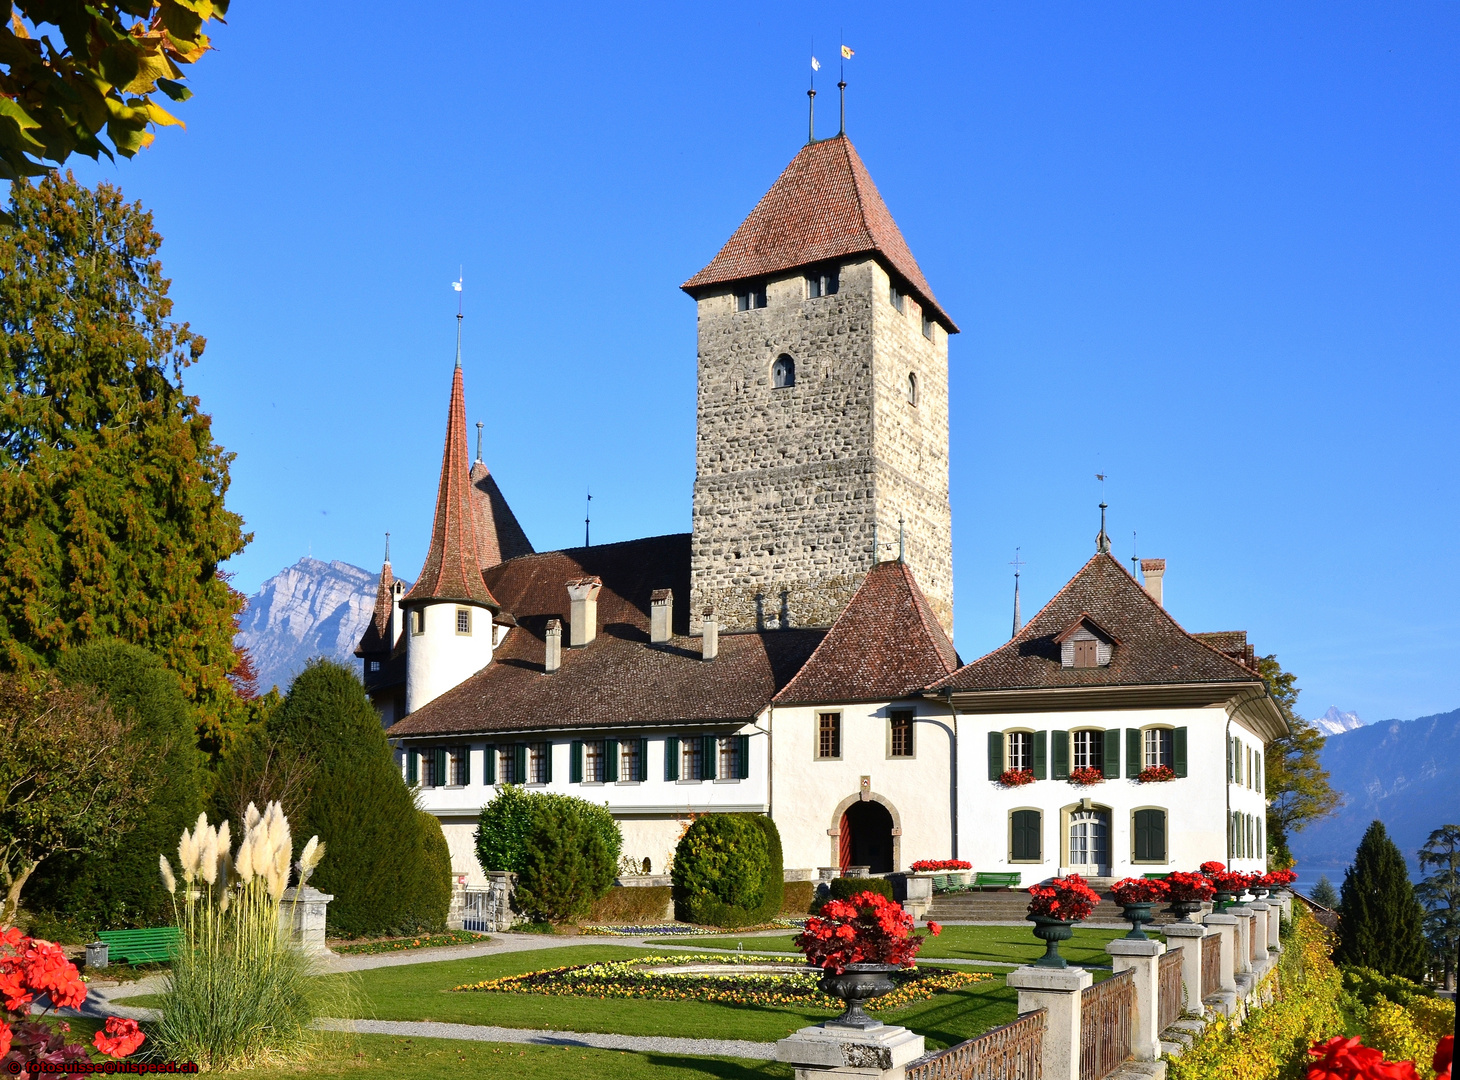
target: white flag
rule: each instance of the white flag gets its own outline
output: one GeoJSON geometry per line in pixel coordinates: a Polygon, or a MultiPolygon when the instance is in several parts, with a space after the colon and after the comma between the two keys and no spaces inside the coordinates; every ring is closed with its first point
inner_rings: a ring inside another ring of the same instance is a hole
{"type": "Polygon", "coordinates": [[[819,71],[820,65],[817,59],[813,56],[811,59],[811,66],[813,71],[819,71]]]}
{"type": "Polygon", "coordinates": [[[458,280],[451,283],[452,288],[456,291],[461,292],[462,290],[462,281],[458,280]]]}

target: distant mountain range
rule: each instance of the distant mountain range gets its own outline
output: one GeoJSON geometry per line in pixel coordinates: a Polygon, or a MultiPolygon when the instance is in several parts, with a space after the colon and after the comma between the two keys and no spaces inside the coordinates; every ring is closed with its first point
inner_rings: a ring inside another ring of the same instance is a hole
{"type": "MultiPolygon", "coordinates": [[[[1344,793],[1344,803],[1333,815],[1293,836],[1291,846],[1305,881],[1323,873],[1339,885],[1363,834],[1373,820],[1380,819],[1408,861],[1412,880],[1418,877],[1417,850],[1435,828],[1460,822],[1460,803],[1455,794],[1455,762],[1460,759],[1460,713],[1459,709],[1409,721],[1389,720],[1345,730],[1329,736],[1320,757],[1334,788],[1344,793]]],[[[1326,720],[1337,712],[1331,709],[1326,720]]]]}
{"type": "Polygon", "coordinates": [[[1365,726],[1365,722],[1361,720],[1357,713],[1340,711],[1336,706],[1330,706],[1326,713],[1311,722],[1325,735],[1336,735],[1365,726]]]}
{"type": "Polygon", "coordinates": [[[319,656],[334,659],[353,667],[359,663],[352,654],[373,611],[379,574],[339,561],[325,562],[306,557],[267,580],[256,594],[248,598],[235,641],[249,649],[257,672],[257,688],[261,693],[275,685],[283,693],[308,660],[319,656]]]}

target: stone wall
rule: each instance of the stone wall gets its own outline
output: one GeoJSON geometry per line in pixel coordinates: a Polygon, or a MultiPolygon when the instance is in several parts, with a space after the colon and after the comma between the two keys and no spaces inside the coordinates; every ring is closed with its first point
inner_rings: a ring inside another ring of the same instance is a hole
{"type": "Polygon", "coordinates": [[[704,608],[714,605],[726,630],[830,625],[873,564],[874,521],[884,559],[896,557],[899,516],[905,519],[908,560],[946,630],[952,627],[951,520],[948,497],[947,341],[941,326],[924,338],[918,304],[909,296],[901,314],[889,303],[887,274],[873,259],[842,264],[838,294],[809,300],[800,272],[767,283],[768,307],[738,313],[731,290],[707,293],[700,298],[697,470],[694,492],[691,600],[692,628],[697,633],[704,608]],[[772,385],[772,366],[783,354],[795,360],[796,385],[778,389],[772,385]],[[919,376],[918,405],[907,402],[907,373],[919,376]]]}

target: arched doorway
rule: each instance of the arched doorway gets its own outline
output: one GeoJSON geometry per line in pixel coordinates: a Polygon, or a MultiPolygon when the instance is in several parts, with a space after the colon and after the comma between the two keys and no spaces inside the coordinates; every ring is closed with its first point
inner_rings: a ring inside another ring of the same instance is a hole
{"type": "Polygon", "coordinates": [[[1102,877],[1108,875],[1110,867],[1110,840],[1109,817],[1104,811],[1095,809],[1078,809],[1069,814],[1068,869],[1072,872],[1088,877],[1102,877]]]}
{"type": "Polygon", "coordinates": [[[893,819],[887,808],[878,802],[868,800],[855,802],[846,809],[841,818],[839,829],[840,866],[844,869],[849,866],[868,866],[873,874],[893,872],[893,819]]]}

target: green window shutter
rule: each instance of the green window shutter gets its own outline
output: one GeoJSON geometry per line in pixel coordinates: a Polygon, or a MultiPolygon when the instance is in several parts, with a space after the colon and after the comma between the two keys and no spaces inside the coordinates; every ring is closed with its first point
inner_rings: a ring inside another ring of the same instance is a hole
{"type": "Polygon", "coordinates": [[[1103,761],[1102,774],[1107,779],[1119,778],[1120,773],[1120,729],[1112,729],[1106,731],[1102,739],[1103,761]]]}
{"type": "Polygon", "coordinates": [[[448,774],[449,757],[446,748],[435,748],[434,753],[433,786],[446,786],[449,782],[450,778],[448,774]]]}
{"type": "Polygon", "coordinates": [[[1263,766],[1263,756],[1262,752],[1254,752],[1255,785],[1259,794],[1263,794],[1265,787],[1265,776],[1263,766]]]}
{"type": "Polygon", "coordinates": [[[636,774],[632,779],[642,782],[647,781],[647,755],[648,739],[644,737],[638,738],[638,747],[637,770],[636,774]]]}
{"type": "Polygon", "coordinates": [[[1068,731],[1058,730],[1052,732],[1053,780],[1067,780],[1069,776],[1069,762],[1070,754],[1069,735],[1068,731]]]}
{"type": "Polygon", "coordinates": [[[483,783],[487,785],[496,785],[496,769],[497,747],[489,743],[484,749],[483,783]]]}
{"type": "Polygon", "coordinates": [[[1011,857],[1016,860],[1029,860],[1036,861],[1041,859],[1041,834],[1042,816],[1038,810],[1017,810],[1011,814],[1011,857]]]}
{"type": "Polygon", "coordinates": [[[1134,778],[1138,777],[1143,767],[1143,754],[1142,733],[1140,729],[1126,729],[1126,778],[1134,778]]]}
{"type": "Polygon", "coordinates": [[[575,740],[571,742],[570,757],[570,772],[569,783],[580,784],[583,780],[583,741],[575,740]]]}
{"type": "Polygon", "coordinates": [[[997,781],[1004,770],[1003,762],[1004,740],[1004,733],[997,731],[990,731],[988,735],[988,778],[992,781],[997,781]]]}
{"type": "Polygon", "coordinates": [[[1173,732],[1173,770],[1178,778],[1185,778],[1188,774],[1188,729],[1184,727],[1176,727],[1173,732]]]}
{"type": "Polygon", "coordinates": [[[1134,856],[1137,861],[1165,861],[1165,830],[1166,816],[1164,811],[1157,809],[1145,809],[1134,812],[1134,856]]]}
{"type": "Polygon", "coordinates": [[[461,771],[460,782],[464,785],[471,785],[471,747],[468,745],[460,748],[461,771]]]}
{"type": "Polygon", "coordinates": [[[605,740],[603,751],[603,778],[605,782],[616,782],[619,778],[618,773],[619,757],[619,744],[617,740],[605,740]]]}
{"type": "Polygon", "coordinates": [[[665,738],[665,780],[671,782],[679,780],[679,741],[677,737],[670,736],[665,738]]]}
{"type": "Polygon", "coordinates": [[[417,752],[412,748],[407,747],[405,753],[406,759],[407,784],[413,786],[419,782],[418,757],[417,752]]]}
{"type": "Polygon", "coordinates": [[[704,736],[702,740],[701,755],[701,773],[699,779],[710,780],[717,780],[718,750],[718,739],[714,736],[704,736]]]}
{"type": "Polygon", "coordinates": [[[527,744],[515,744],[514,749],[514,782],[518,784],[525,784],[529,781],[528,770],[529,755],[527,744]]]}
{"type": "Polygon", "coordinates": [[[1033,755],[1033,770],[1036,780],[1043,780],[1047,778],[1047,757],[1048,731],[1040,731],[1035,733],[1033,755]]]}
{"type": "Polygon", "coordinates": [[[748,735],[736,735],[737,744],[736,751],[737,774],[736,779],[749,779],[749,757],[750,739],[748,735]]]}

